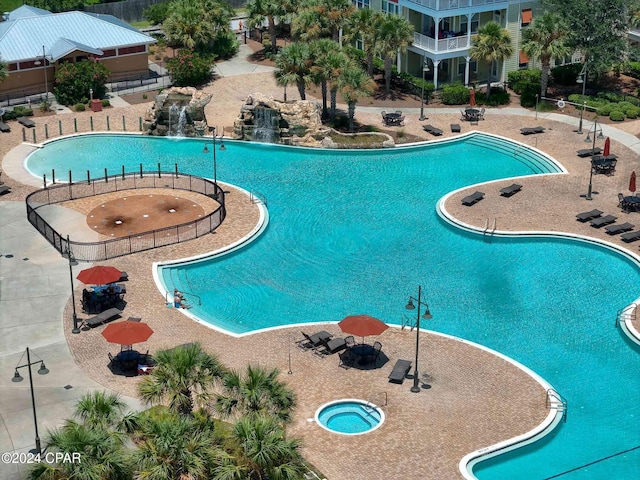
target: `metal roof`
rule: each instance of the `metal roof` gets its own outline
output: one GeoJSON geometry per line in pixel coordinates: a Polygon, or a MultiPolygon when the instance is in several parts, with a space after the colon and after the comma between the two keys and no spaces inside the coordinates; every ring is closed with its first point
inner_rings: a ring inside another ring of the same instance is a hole
{"type": "Polygon", "coordinates": [[[53,55],[53,46],[61,39],[87,47],[80,49],[87,52],[87,48],[102,50],[135,45],[155,43],[155,39],[139,32],[134,28],[109,15],[95,15],[82,12],[66,12],[55,14],[40,14],[36,13],[32,16],[25,16],[12,20],[12,15],[24,7],[20,7],[9,14],[9,21],[0,22],[0,58],[7,63],[32,60],[43,57],[43,45],[46,56],[53,55]]]}
{"type": "Polygon", "coordinates": [[[65,38],[59,38],[51,48],[50,55],[52,61],[56,61],[61,58],[76,50],[78,50],[99,56],[103,54],[102,50],[93,48],[65,38]]]}
{"type": "Polygon", "coordinates": [[[7,20],[14,20],[20,18],[42,15],[53,15],[50,11],[27,5],[23,5],[18,8],[10,12],[7,20]]]}

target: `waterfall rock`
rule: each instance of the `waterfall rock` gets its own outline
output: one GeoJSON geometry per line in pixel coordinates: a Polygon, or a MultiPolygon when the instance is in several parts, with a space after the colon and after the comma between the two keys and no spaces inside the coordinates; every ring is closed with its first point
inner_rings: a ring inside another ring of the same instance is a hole
{"type": "Polygon", "coordinates": [[[242,106],[239,117],[234,121],[234,133],[239,139],[262,141],[273,143],[300,144],[308,145],[319,143],[316,139],[324,136],[328,129],[322,125],[321,116],[321,107],[317,102],[305,101],[282,102],[270,96],[255,93],[250,95],[242,106]]]}
{"type": "Polygon", "coordinates": [[[204,108],[212,98],[211,94],[198,90],[193,87],[171,87],[155,97],[154,103],[145,115],[143,128],[147,134],[161,136],[201,136],[205,130],[202,126],[202,122],[206,122],[204,114],[204,108]],[[195,122],[198,128],[193,127],[195,122]]]}

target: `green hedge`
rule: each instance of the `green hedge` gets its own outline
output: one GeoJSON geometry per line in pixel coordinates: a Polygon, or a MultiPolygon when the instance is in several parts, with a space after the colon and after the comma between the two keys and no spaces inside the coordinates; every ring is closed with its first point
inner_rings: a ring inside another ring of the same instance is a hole
{"type": "Polygon", "coordinates": [[[610,120],[615,121],[622,121],[625,119],[625,115],[623,111],[619,110],[615,110],[611,112],[609,116],[610,120]]]}
{"type": "Polygon", "coordinates": [[[640,62],[632,61],[628,61],[630,62],[626,62],[623,66],[623,70],[622,70],[624,74],[632,77],[638,79],[640,79],[640,62]]]}
{"type": "Polygon", "coordinates": [[[582,69],[583,65],[581,64],[572,64],[552,68],[552,74],[553,82],[560,85],[570,86],[576,84],[576,80],[582,69]]]}
{"type": "Polygon", "coordinates": [[[500,87],[491,87],[491,95],[487,98],[485,92],[476,92],[476,100],[478,104],[482,105],[495,106],[509,104],[510,102],[510,94],[504,89],[500,87]]]}
{"type": "MultiPolygon", "coordinates": [[[[464,105],[469,103],[470,96],[470,92],[468,88],[461,84],[455,84],[451,85],[448,85],[443,88],[441,96],[442,103],[449,105],[464,105]]],[[[478,96],[476,94],[476,100],[478,100],[478,96]]]]}
{"type": "Polygon", "coordinates": [[[508,82],[511,89],[517,94],[521,95],[525,89],[530,89],[532,84],[538,84],[538,91],[540,90],[541,74],[541,70],[537,69],[527,69],[525,70],[521,70],[510,72],[508,74],[508,82]]]}
{"type": "Polygon", "coordinates": [[[9,120],[14,120],[19,117],[26,116],[33,116],[33,110],[29,108],[22,106],[16,106],[13,110],[9,110],[5,112],[2,118],[6,121],[9,120]]]}

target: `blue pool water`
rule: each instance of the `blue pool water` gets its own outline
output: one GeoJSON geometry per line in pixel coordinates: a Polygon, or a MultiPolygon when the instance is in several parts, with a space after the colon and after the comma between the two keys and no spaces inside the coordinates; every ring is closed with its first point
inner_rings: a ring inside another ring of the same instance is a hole
{"type": "MultiPolygon", "coordinates": [[[[616,312],[636,299],[640,268],[628,258],[604,248],[576,241],[546,238],[488,239],[448,226],[435,212],[436,201],[451,190],[483,181],[554,170],[537,157],[507,143],[490,140],[488,147],[477,136],[453,143],[371,152],[301,150],[277,146],[227,142],[227,151],[218,153],[218,179],[264,194],[269,201],[270,225],[259,239],[236,253],[204,262],[180,265],[160,271],[166,286],[202,295],[204,306],[191,309],[203,319],[236,334],[271,326],[305,322],[336,321],[349,314],[366,313],[392,323],[401,323],[407,298],[421,283],[434,318],[425,327],[475,341],[508,355],[537,372],[569,401],[568,422],[557,429],[551,438],[477,465],[474,472],[482,479],[543,479],[615,454],[609,459],[561,478],[640,479],[640,455],[636,449],[624,455],[614,455],[640,445],[639,352],[614,326],[616,312]],[[598,476],[598,472],[615,472],[615,476],[598,476]]],[[[30,157],[28,166],[38,177],[54,168],[63,178],[71,167],[75,178],[86,177],[86,168],[101,176],[106,165],[117,174],[122,164],[134,171],[142,161],[144,168],[172,170],[175,162],[186,173],[211,176],[211,155],[202,155],[202,141],[180,141],[152,138],[95,136],[54,142],[30,157]]],[[[498,189],[489,185],[478,188],[490,195],[498,195],[498,189]]],[[[534,194],[525,190],[517,195],[534,194]]]]}
{"type": "Polygon", "coordinates": [[[380,425],[383,420],[381,411],[366,404],[366,402],[350,400],[336,402],[323,407],[317,412],[316,419],[321,425],[330,430],[339,433],[353,435],[366,433],[374,429],[380,425]]]}

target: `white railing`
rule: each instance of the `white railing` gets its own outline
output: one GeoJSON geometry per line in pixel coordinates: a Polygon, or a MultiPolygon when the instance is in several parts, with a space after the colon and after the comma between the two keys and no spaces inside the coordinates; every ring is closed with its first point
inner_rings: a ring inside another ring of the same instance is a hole
{"type": "Polygon", "coordinates": [[[436,46],[436,42],[434,38],[415,32],[414,33],[414,45],[420,48],[427,50],[435,51],[436,46]]]}
{"type": "Polygon", "coordinates": [[[433,10],[439,11],[454,10],[456,9],[472,7],[488,5],[494,5],[499,4],[508,5],[508,0],[407,0],[410,2],[418,4],[433,10]]]}
{"type": "Polygon", "coordinates": [[[459,50],[463,50],[470,47],[469,37],[465,36],[454,37],[441,39],[436,41],[436,39],[416,32],[414,32],[414,39],[413,43],[416,47],[434,52],[442,52],[459,50]]]}

